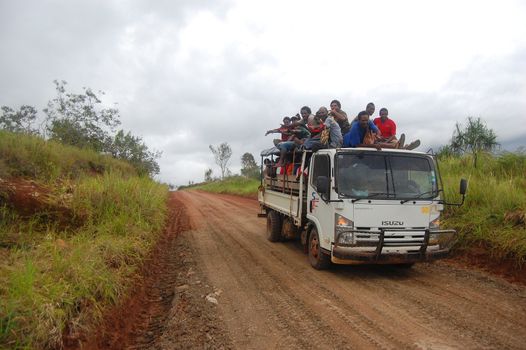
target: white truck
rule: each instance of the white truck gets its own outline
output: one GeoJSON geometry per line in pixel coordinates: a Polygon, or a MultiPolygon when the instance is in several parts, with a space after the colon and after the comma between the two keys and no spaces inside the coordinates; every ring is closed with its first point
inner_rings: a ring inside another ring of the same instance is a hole
{"type": "MultiPolygon", "coordinates": [[[[440,214],[444,207],[442,183],[437,162],[433,155],[421,152],[391,149],[378,150],[370,148],[342,148],[338,149],[323,149],[316,152],[304,151],[297,154],[291,166],[281,174],[272,174],[273,167],[267,166],[257,195],[262,211],[259,215],[267,217],[267,239],[273,242],[300,237],[310,263],[316,269],[326,269],[331,263],[340,264],[396,264],[410,268],[415,262],[435,260],[447,256],[456,235],[456,230],[445,230],[440,228],[440,214]]],[[[461,203],[452,203],[448,205],[463,205],[468,182],[462,178],[460,185],[461,203]]],[[[270,151],[265,151],[260,155],[270,163],[275,155],[270,151]]]]}

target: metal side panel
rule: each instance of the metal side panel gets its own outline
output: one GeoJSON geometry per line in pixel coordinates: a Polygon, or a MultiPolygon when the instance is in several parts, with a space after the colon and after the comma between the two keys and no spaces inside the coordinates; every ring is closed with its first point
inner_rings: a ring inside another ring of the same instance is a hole
{"type": "Polygon", "coordinates": [[[289,194],[268,190],[258,192],[258,197],[260,204],[280,212],[295,219],[301,219],[301,213],[298,213],[298,210],[300,202],[300,197],[296,196],[292,196],[289,194]]]}

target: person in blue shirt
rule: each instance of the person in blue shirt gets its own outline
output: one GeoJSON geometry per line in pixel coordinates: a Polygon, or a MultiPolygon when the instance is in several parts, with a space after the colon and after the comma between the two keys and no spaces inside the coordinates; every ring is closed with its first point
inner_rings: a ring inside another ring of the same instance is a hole
{"type": "Polygon", "coordinates": [[[378,144],[365,144],[364,139],[366,135],[369,131],[378,134],[379,130],[374,124],[369,123],[369,115],[367,111],[361,111],[358,115],[358,122],[354,123],[353,124],[349,132],[344,135],[343,142],[343,147],[372,147],[378,149],[382,147],[378,144]]]}

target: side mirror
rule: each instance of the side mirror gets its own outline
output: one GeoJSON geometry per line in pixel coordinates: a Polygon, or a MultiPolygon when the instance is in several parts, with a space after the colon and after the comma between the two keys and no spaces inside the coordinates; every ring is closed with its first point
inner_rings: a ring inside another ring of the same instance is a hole
{"type": "Polygon", "coordinates": [[[327,200],[329,197],[329,181],[328,177],[324,176],[318,176],[316,180],[316,185],[318,193],[320,193],[322,197],[322,199],[327,200]]]}
{"type": "Polygon", "coordinates": [[[460,193],[461,195],[465,195],[467,191],[468,185],[468,181],[465,179],[461,179],[460,182],[460,193]]]}

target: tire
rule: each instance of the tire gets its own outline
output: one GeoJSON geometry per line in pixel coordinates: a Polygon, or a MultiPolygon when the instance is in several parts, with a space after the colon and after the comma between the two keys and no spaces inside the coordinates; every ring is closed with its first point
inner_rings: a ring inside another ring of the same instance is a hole
{"type": "Polygon", "coordinates": [[[312,267],[318,270],[326,269],[331,265],[330,256],[323,253],[321,248],[320,243],[319,235],[315,227],[311,229],[308,241],[308,255],[309,261],[312,267]]]}
{"type": "Polygon", "coordinates": [[[267,239],[271,242],[277,242],[282,240],[281,230],[282,228],[282,220],[281,215],[277,212],[273,210],[272,210],[268,213],[267,218],[267,239]]]}

